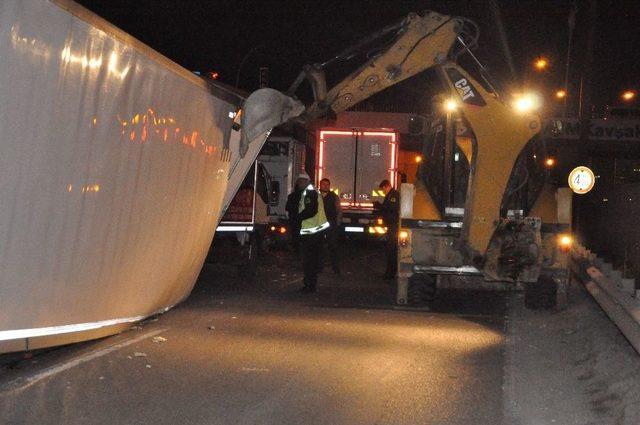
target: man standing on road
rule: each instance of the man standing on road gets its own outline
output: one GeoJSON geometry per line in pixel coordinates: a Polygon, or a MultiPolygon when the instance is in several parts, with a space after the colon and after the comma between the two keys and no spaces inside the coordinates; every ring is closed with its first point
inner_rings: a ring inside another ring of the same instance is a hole
{"type": "Polygon", "coordinates": [[[303,259],[304,281],[304,286],[301,290],[302,293],[316,292],[318,270],[324,236],[327,230],[330,226],[325,214],[323,202],[323,198],[309,181],[309,175],[300,176],[306,178],[307,186],[302,192],[300,199],[298,213],[298,218],[300,221],[300,239],[303,259]]]}
{"type": "Polygon", "coordinates": [[[298,254],[300,247],[300,221],[298,217],[298,212],[301,194],[308,184],[309,178],[306,173],[301,173],[297,178],[293,191],[288,196],[285,209],[288,214],[289,223],[291,238],[291,243],[294,253],[298,254]]]}
{"type": "Polygon", "coordinates": [[[399,222],[400,201],[399,192],[393,188],[389,180],[384,179],[378,187],[386,194],[382,205],[378,201],[375,206],[382,216],[384,223],[387,228],[386,255],[387,263],[384,275],[384,279],[394,279],[397,273],[397,263],[398,257],[397,245],[399,222]]]}
{"type": "MultiPolygon", "coordinates": [[[[335,193],[330,190],[330,180],[324,177],[320,182],[320,190],[323,200],[325,214],[327,219],[330,224],[330,228],[326,232],[326,239],[330,257],[332,268],[335,274],[340,274],[338,247],[338,243],[339,225],[342,220],[341,214],[342,215],[339,198],[335,193]]],[[[323,265],[321,258],[320,269],[323,265]]]]}

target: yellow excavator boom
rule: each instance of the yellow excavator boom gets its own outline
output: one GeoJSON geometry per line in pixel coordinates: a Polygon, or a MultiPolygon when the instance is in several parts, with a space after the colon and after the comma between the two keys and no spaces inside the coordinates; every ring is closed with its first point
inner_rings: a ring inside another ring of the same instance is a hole
{"type": "MultiPolygon", "coordinates": [[[[436,65],[447,62],[450,52],[463,27],[465,19],[444,15],[429,11],[421,15],[413,13],[407,16],[399,25],[390,27],[397,33],[390,45],[380,51],[327,92],[323,68],[328,63],[341,57],[339,56],[322,65],[307,65],[288,91],[292,95],[306,76],[310,81],[314,92],[315,102],[307,108],[305,115],[309,118],[315,118],[324,114],[330,110],[336,113],[343,111],[385,89],[436,65]]],[[[391,32],[388,27],[379,32],[378,36],[386,36],[391,32]]],[[[368,40],[376,39],[375,35],[368,40]]]]}

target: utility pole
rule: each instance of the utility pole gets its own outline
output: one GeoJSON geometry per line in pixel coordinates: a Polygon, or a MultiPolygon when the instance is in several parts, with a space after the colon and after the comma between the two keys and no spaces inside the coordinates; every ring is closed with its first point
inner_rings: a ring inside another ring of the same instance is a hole
{"type": "Polygon", "coordinates": [[[588,13],[587,24],[588,32],[586,50],[584,58],[582,82],[581,87],[581,96],[580,103],[582,106],[580,109],[580,141],[583,146],[589,146],[589,129],[591,116],[592,94],[592,81],[593,59],[593,53],[596,40],[597,12],[597,0],[590,0],[588,13]]]}
{"type": "Polygon", "coordinates": [[[239,87],[241,72],[245,63],[250,56],[256,51],[266,46],[263,44],[258,44],[250,49],[244,56],[240,62],[240,63],[237,70],[236,76],[235,87],[239,87]]]}
{"type": "MultiPolygon", "coordinates": [[[[564,89],[566,93],[570,93],[569,87],[569,78],[570,66],[571,54],[573,39],[573,35],[575,27],[575,22],[577,10],[575,2],[569,13],[568,20],[568,29],[569,29],[567,50],[565,66],[565,70],[564,89]]],[[[563,117],[566,118],[568,113],[567,108],[568,104],[567,101],[568,95],[565,95],[564,99],[563,112],[563,117]]]]}

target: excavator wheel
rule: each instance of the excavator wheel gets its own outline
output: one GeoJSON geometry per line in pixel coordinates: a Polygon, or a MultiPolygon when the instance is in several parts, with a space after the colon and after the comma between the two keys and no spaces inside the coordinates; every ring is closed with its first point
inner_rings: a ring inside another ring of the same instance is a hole
{"type": "Polygon", "coordinates": [[[413,305],[424,305],[434,300],[436,293],[436,276],[424,274],[425,275],[414,275],[409,278],[408,287],[408,304],[413,305]]]}

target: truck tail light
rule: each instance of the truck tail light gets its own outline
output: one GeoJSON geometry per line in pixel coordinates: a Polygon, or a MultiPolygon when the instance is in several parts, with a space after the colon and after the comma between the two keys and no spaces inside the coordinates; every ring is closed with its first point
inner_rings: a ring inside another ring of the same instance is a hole
{"type": "Polygon", "coordinates": [[[387,233],[388,229],[387,227],[379,226],[370,226],[372,227],[368,227],[368,232],[371,234],[383,235],[387,233]]]}

